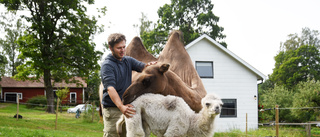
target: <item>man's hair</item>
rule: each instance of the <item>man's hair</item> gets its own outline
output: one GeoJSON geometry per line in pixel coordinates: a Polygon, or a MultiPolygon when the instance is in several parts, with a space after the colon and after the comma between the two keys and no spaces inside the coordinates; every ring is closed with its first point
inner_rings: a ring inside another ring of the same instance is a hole
{"type": "Polygon", "coordinates": [[[114,34],[110,34],[110,36],[108,38],[108,45],[112,47],[110,48],[113,48],[115,44],[116,44],[124,40],[125,42],[126,40],[126,39],[124,35],[120,33],[112,33],[114,34]]]}

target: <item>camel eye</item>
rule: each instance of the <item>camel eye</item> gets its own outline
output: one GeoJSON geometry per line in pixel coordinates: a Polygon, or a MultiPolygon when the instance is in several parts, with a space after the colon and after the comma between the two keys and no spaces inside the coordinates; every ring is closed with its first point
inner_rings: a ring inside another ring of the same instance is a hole
{"type": "Polygon", "coordinates": [[[147,77],[144,79],[143,80],[142,82],[144,86],[146,86],[150,85],[150,77],[147,77]]]}

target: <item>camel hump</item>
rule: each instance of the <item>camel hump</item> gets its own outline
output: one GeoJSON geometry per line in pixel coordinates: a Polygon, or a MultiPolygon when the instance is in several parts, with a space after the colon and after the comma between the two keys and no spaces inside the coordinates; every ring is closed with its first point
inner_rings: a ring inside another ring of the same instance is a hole
{"type": "Polygon", "coordinates": [[[156,61],[157,59],[151,54],[147,51],[143,44],[141,39],[140,38],[136,36],[137,37],[134,37],[127,47],[126,50],[126,56],[130,56],[136,59],[145,63],[151,62],[152,61],[156,61]]]}

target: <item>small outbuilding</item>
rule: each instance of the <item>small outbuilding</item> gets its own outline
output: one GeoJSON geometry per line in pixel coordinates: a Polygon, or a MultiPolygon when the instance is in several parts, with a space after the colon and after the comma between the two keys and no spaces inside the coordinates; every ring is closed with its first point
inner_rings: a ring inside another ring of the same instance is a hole
{"type": "Polygon", "coordinates": [[[203,35],[189,43],[185,48],[189,54],[194,65],[206,89],[207,93],[215,93],[219,95],[224,103],[220,116],[216,118],[215,131],[223,132],[235,129],[239,129],[245,132],[246,126],[246,114],[247,116],[247,121],[248,129],[258,129],[258,84],[265,80],[266,76],[249,64],[207,35],[203,35]]]}
{"type": "MultiPolygon", "coordinates": [[[[19,102],[26,103],[30,98],[41,95],[46,95],[46,93],[43,80],[40,80],[40,82],[26,81],[16,81],[15,79],[8,77],[2,77],[2,80],[0,81],[1,99],[4,102],[16,102],[17,95],[19,98],[19,102]]],[[[82,86],[80,86],[75,83],[55,83],[54,88],[54,92],[55,92],[60,88],[68,87],[70,92],[69,93],[66,99],[62,101],[62,104],[67,104],[74,105],[84,103],[85,97],[85,89],[87,86],[86,82],[81,78],[79,77],[75,77],[76,81],[77,80],[81,82],[82,86]]]]}

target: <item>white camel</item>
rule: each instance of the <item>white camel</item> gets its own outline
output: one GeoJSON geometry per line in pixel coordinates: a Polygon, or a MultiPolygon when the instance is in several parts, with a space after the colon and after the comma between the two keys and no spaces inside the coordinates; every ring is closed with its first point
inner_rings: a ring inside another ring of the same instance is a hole
{"type": "Polygon", "coordinates": [[[216,115],[220,114],[221,110],[222,103],[221,98],[214,94],[207,94],[201,101],[202,108],[199,113],[195,113],[187,104],[182,98],[175,96],[169,95],[165,96],[158,94],[154,94],[148,93],[139,97],[131,103],[136,109],[136,114],[131,118],[126,118],[123,114],[117,123],[117,127],[118,133],[122,132],[120,128],[125,121],[126,125],[127,137],[142,137],[149,136],[151,132],[158,137],[181,137],[179,136],[186,137],[184,136],[193,137],[212,137],[214,134],[214,120],[216,115]]]}

